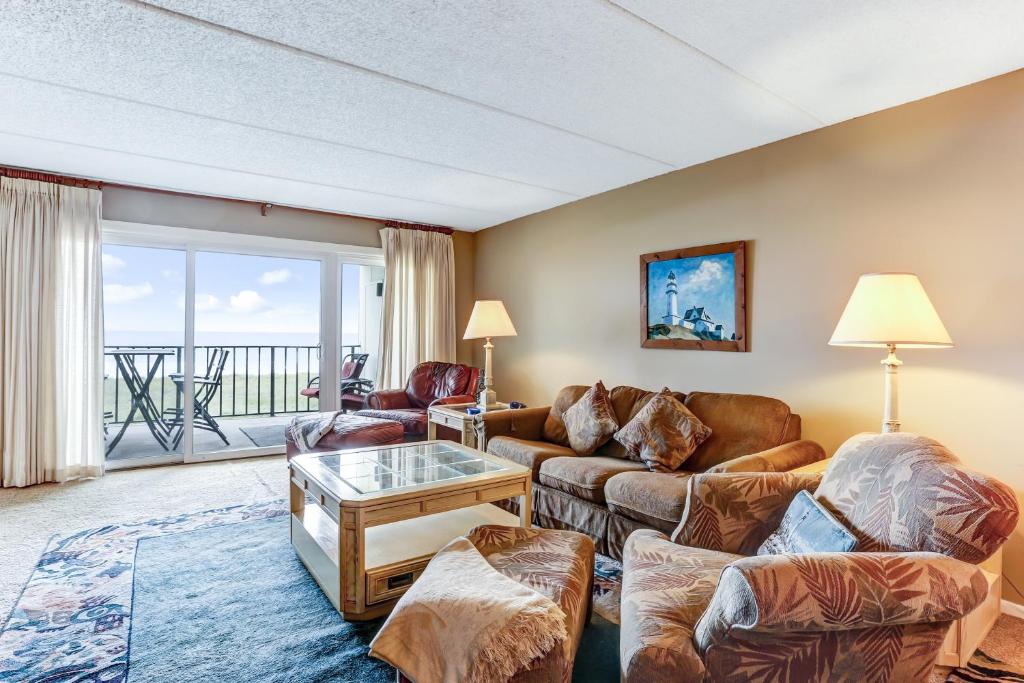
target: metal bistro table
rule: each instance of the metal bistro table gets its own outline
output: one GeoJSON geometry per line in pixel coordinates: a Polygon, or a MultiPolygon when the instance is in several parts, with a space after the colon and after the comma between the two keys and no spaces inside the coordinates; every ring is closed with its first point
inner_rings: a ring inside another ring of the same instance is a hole
{"type": "Polygon", "coordinates": [[[128,389],[131,399],[131,407],[118,432],[107,444],[106,451],[107,455],[115,448],[138,413],[146,424],[154,438],[165,450],[169,450],[172,442],[172,430],[162,418],[160,410],[150,395],[150,388],[154,379],[160,374],[166,356],[176,356],[176,348],[157,348],[135,349],[129,347],[121,348],[109,347],[104,352],[104,356],[113,357],[118,374],[128,389]],[[143,356],[153,359],[147,370],[140,369],[137,359],[143,356]]]}

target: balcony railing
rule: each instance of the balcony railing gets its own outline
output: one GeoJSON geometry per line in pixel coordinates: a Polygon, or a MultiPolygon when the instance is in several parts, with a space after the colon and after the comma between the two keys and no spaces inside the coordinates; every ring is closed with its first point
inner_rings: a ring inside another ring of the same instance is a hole
{"type": "MultiPolygon", "coordinates": [[[[302,396],[300,392],[315,378],[319,376],[321,347],[317,345],[212,345],[195,347],[194,373],[199,377],[204,373],[215,350],[222,349],[228,353],[219,389],[207,408],[213,417],[268,416],[318,410],[318,399],[302,396]]],[[[119,345],[105,348],[134,351],[133,360],[139,373],[145,378],[156,363],[161,363],[150,385],[149,394],[161,413],[181,410],[183,398],[171,375],[183,373],[184,346],[133,346],[119,345]]],[[[122,422],[131,410],[132,396],[109,360],[105,382],[105,411],[109,422],[122,422]]],[[[359,345],[342,345],[342,355],[355,352],[359,345]]]]}

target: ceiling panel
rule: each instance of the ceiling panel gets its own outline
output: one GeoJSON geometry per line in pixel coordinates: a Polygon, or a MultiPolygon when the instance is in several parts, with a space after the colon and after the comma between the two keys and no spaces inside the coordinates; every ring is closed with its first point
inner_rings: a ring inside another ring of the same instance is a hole
{"type": "Polygon", "coordinates": [[[1024,2],[1017,0],[774,0],[770,2],[707,2],[703,0],[613,0],[621,6],[646,19],[831,124],[942,92],[1024,67],[1024,2]]]}
{"type": "Polygon", "coordinates": [[[423,202],[465,210],[483,220],[525,209],[538,211],[564,202],[568,195],[532,186],[330,144],[180,113],[0,75],[0,92],[19,92],[0,109],[0,130],[71,143],[86,141],[95,147],[315,184],[423,202]]]}
{"type": "Polygon", "coordinates": [[[0,70],[174,109],[349,145],[383,153],[422,160],[576,195],[590,194],[671,169],[665,164],[467,102],[438,96],[429,91],[189,23],[133,5],[89,0],[75,3],[43,2],[0,14],[0,34],[16,39],[0,41],[0,70]]]}
{"type": "MultiPolygon", "coordinates": [[[[132,185],[219,197],[253,199],[295,207],[377,217],[414,217],[418,221],[469,230],[479,229],[481,218],[478,213],[431,204],[340,189],[307,183],[130,154],[90,147],[86,144],[69,144],[23,135],[0,132],[0,151],[5,164],[33,168],[58,169],[63,173],[116,182],[130,177],[132,185]],[[239,195],[240,186],[251,190],[252,195],[239,195]]],[[[510,220],[519,214],[495,215],[489,219],[499,222],[510,220]]]]}
{"type": "Polygon", "coordinates": [[[4,0],[0,25],[0,162],[170,189],[477,229],[1024,66],[1024,1],[996,0],[975,3],[950,0],[778,0],[774,2],[708,3],[697,0],[511,0],[504,2],[381,0],[4,0]]]}
{"type": "Polygon", "coordinates": [[[150,0],[152,4],[303,49],[483,103],[682,167],[816,128],[820,122],[753,83],[603,0],[519,0],[515,2],[381,0],[265,0],[261,2],[210,3],[205,0],[150,0]]]}

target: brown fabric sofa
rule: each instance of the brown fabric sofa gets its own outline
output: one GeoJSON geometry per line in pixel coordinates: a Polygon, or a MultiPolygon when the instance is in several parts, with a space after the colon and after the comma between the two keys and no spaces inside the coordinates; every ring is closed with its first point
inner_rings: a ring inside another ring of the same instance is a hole
{"type": "MultiPolygon", "coordinates": [[[[800,419],[783,401],[761,396],[698,392],[673,394],[712,430],[712,434],[676,473],[651,473],[643,463],[627,459],[624,448],[612,439],[591,456],[581,457],[570,448],[561,414],[582,396],[588,386],[569,386],[560,391],[552,406],[483,414],[480,427],[487,451],[533,469],[533,521],[541,527],[574,530],[592,537],[599,551],[619,560],[624,542],[631,532],[644,527],[670,532],[681,518],[686,500],[687,480],[698,471],[784,471],[824,459],[825,453],[817,443],[800,439],[800,419]]],[[[624,425],[657,393],[624,385],[611,389],[610,396],[619,426],[624,425]]],[[[516,504],[509,502],[504,505],[514,510],[516,504]]]]}
{"type": "Polygon", "coordinates": [[[711,473],[691,477],[688,508],[672,537],[647,529],[631,534],[624,549],[620,645],[621,675],[624,682],[773,680],[783,683],[927,680],[951,622],[971,612],[987,595],[987,583],[977,565],[997,550],[1017,525],[1018,507],[1013,491],[999,481],[962,469],[954,455],[933,440],[909,434],[855,436],[839,449],[824,476],[789,473],[711,473]],[[775,528],[792,499],[800,489],[806,489],[859,539],[855,552],[750,556],[775,528]]]}

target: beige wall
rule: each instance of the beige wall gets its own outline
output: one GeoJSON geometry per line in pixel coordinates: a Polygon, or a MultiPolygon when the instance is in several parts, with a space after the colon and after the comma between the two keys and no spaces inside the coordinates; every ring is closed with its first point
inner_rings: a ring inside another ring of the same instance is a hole
{"type": "MultiPolygon", "coordinates": [[[[379,247],[381,222],[274,206],[265,218],[255,204],[150,191],[110,187],[103,189],[103,211],[104,219],[191,228],[361,246],[379,247]]],[[[472,233],[456,231],[453,236],[455,253],[456,315],[463,328],[473,304],[474,237],[472,233]]],[[[457,358],[462,362],[472,362],[472,345],[460,340],[457,349],[457,358]]]]}
{"type": "MultiPolygon", "coordinates": [[[[805,434],[832,451],[853,432],[878,429],[882,406],[881,351],[830,347],[826,343],[859,273],[903,269],[918,273],[957,345],[953,350],[905,350],[901,402],[904,427],[940,439],[972,466],[997,476],[1021,491],[1024,487],[1024,449],[1018,429],[1024,421],[1024,268],[1024,76],[1021,72],[623,188],[477,233],[476,296],[504,299],[520,336],[496,340],[496,382],[500,397],[544,405],[562,385],[603,379],[605,383],[769,394],[785,400],[804,417],[805,434]],[[638,254],[733,240],[750,240],[749,295],[750,353],[640,349],[638,254]]],[[[1024,536],[1019,529],[1007,548],[1006,567],[1016,585],[1024,589],[1024,536]]]]}
{"type": "Polygon", "coordinates": [[[475,254],[475,233],[460,231],[454,231],[453,236],[455,259],[455,269],[457,341],[457,357],[460,362],[471,364],[473,360],[474,341],[461,339],[467,324],[471,313],[474,301],[475,254]]]}

